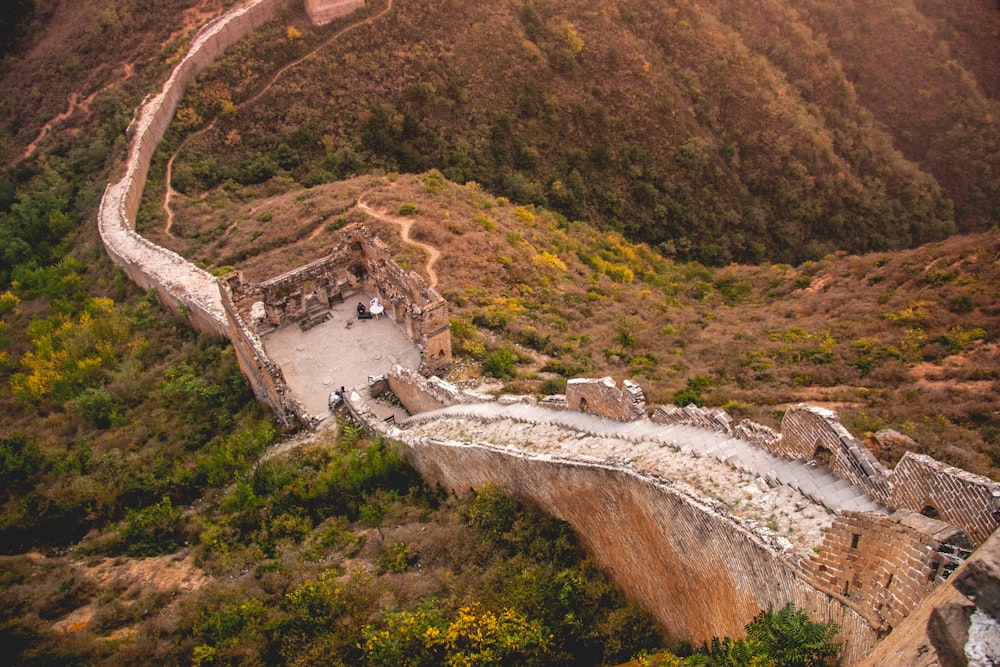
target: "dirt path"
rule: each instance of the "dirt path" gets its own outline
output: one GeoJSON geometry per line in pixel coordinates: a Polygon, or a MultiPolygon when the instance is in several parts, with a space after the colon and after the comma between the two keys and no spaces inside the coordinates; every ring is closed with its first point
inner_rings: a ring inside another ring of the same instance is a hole
{"type": "Polygon", "coordinates": [[[428,257],[425,267],[429,285],[432,289],[436,288],[438,281],[437,274],[432,267],[440,257],[440,252],[437,248],[411,238],[410,233],[413,222],[411,218],[392,216],[382,210],[373,209],[363,201],[359,200],[357,207],[377,219],[400,226],[400,232],[403,242],[418,247],[427,253],[428,257]]]}
{"type": "MultiPolygon", "coordinates": [[[[312,57],[323,48],[336,39],[353,30],[362,26],[371,24],[388,13],[393,8],[393,0],[387,0],[386,7],[381,11],[362,20],[347,26],[331,35],[320,43],[312,50],[278,70],[255,94],[236,105],[237,111],[256,101],[286,72],[312,57]]],[[[165,193],[163,207],[166,212],[165,231],[168,236],[173,236],[170,231],[173,221],[173,216],[170,207],[170,200],[174,192],[171,185],[171,175],[173,161],[189,140],[199,136],[213,128],[218,117],[216,117],[201,129],[187,136],[180,144],[168,162],[165,179],[165,193]]]]}
{"type": "Polygon", "coordinates": [[[68,100],[68,107],[66,111],[49,120],[41,129],[37,136],[26,148],[21,157],[24,160],[31,156],[37,148],[37,146],[49,133],[56,124],[70,117],[73,113],[79,109],[89,113],[89,105],[98,93],[94,93],[81,101],[79,93],[74,92],[69,95],[68,100]]]}

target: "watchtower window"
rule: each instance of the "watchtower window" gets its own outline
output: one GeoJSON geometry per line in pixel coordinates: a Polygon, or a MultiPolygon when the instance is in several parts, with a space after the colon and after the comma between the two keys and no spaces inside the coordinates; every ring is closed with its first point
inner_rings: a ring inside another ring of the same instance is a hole
{"type": "Polygon", "coordinates": [[[588,404],[586,398],[581,398],[580,400],[579,407],[579,411],[582,412],[588,412],[588,404]]]}
{"type": "Polygon", "coordinates": [[[851,548],[853,549],[857,549],[858,547],[860,535],[858,534],[852,534],[851,544],[851,548]]]}
{"type": "Polygon", "coordinates": [[[921,514],[926,517],[934,519],[939,519],[940,515],[939,511],[932,505],[928,504],[921,510],[921,514]]]}

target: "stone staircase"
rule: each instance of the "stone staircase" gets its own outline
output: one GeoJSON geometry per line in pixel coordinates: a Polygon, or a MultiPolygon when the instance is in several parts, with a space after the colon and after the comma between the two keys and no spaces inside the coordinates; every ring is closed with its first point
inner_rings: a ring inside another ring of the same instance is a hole
{"type": "Polygon", "coordinates": [[[834,512],[853,510],[887,514],[887,509],[871,498],[861,489],[814,463],[787,459],[764,450],[745,440],[694,426],[677,424],[659,424],[646,419],[624,422],[607,419],[591,414],[568,410],[554,410],[526,403],[506,404],[489,402],[457,405],[417,414],[397,425],[403,428],[413,427],[436,420],[457,418],[476,421],[485,424],[502,420],[549,425],[591,436],[664,445],[693,458],[710,457],[743,471],[761,477],[771,486],[787,486],[834,512]]]}
{"type": "Polygon", "coordinates": [[[329,320],[331,316],[329,305],[321,303],[315,296],[311,296],[307,301],[304,319],[300,321],[299,325],[301,330],[305,332],[329,320]]]}

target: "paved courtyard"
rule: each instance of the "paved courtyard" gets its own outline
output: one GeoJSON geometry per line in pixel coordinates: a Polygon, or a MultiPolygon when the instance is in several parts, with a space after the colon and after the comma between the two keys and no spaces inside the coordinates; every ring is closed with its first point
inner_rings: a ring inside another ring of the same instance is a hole
{"type": "Polygon", "coordinates": [[[262,337],[262,342],[268,355],[281,369],[290,391],[305,407],[311,415],[324,419],[330,415],[328,400],[330,393],[342,386],[349,389],[367,389],[369,375],[383,375],[395,364],[417,370],[421,361],[420,352],[401,327],[395,324],[388,314],[369,320],[358,320],[355,308],[358,301],[368,304],[371,295],[356,294],[344,303],[335,305],[331,310],[331,318],[303,333],[297,324],[286,325],[262,337]]]}

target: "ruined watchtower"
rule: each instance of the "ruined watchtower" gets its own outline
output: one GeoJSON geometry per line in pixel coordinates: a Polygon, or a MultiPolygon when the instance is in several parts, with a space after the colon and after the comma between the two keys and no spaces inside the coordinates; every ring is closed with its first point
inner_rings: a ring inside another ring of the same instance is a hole
{"type": "Polygon", "coordinates": [[[292,323],[305,330],[322,323],[333,306],[356,298],[358,294],[375,295],[384,308],[384,317],[394,321],[421,352],[420,371],[437,374],[451,365],[452,356],[448,303],[416,273],[406,271],[392,260],[389,248],[366,227],[355,224],[342,229],[340,241],[327,256],[260,283],[245,280],[241,272],[235,271],[220,279],[220,289],[233,343],[242,369],[250,381],[256,395],[271,406],[283,421],[293,415],[304,416],[302,406],[292,397],[279,367],[268,356],[259,337],[292,323]]]}

